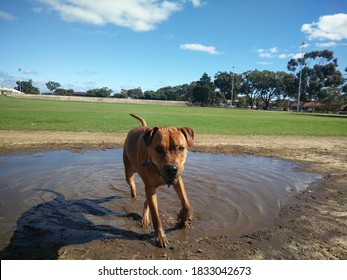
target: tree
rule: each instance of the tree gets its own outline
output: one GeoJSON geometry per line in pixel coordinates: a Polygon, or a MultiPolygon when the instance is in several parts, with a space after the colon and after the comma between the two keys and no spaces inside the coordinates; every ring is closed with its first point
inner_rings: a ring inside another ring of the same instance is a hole
{"type": "Polygon", "coordinates": [[[59,88],[55,90],[54,93],[56,95],[66,96],[70,96],[74,94],[74,90],[72,89],[65,89],[59,88]]]}
{"type": "Polygon", "coordinates": [[[252,109],[256,101],[264,107],[264,109],[268,109],[273,101],[279,100],[293,94],[295,90],[295,78],[293,74],[289,74],[283,71],[273,72],[274,71],[265,70],[263,71],[256,70],[252,71],[248,71],[242,74],[241,93],[247,95],[248,99],[248,104],[252,109]]]}
{"type": "Polygon", "coordinates": [[[177,101],[188,100],[189,90],[189,86],[188,84],[184,84],[182,85],[178,85],[173,87],[171,86],[164,87],[157,90],[156,94],[150,93],[152,94],[149,94],[145,92],[145,99],[152,99],[169,100],[173,100],[177,101]],[[148,98],[151,97],[152,95],[152,98],[148,98]]]}
{"type": "Polygon", "coordinates": [[[193,91],[196,86],[197,82],[194,81],[189,84],[184,84],[182,87],[182,89],[181,94],[183,95],[183,99],[184,101],[193,102],[193,91]]]}
{"type": "Polygon", "coordinates": [[[40,94],[39,88],[33,86],[32,83],[33,82],[31,79],[28,81],[16,81],[17,87],[15,87],[16,90],[20,90],[25,93],[28,94],[40,94]]]}
{"type": "Polygon", "coordinates": [[[214,83],[211,81],[211,77],[208,76],[208,74],[204,73],[200,79],[201,80],[197,81],[196,85],[193,90],[193,98],[192,102],[195,103],[199,103],[204,106],[208,105],[209,104],[213,104],[215,101],[216,96],[214,83]]]}
{"type": "Polygon", "coordinates": [[[295,99],[297,96],[298,84],[296,84],[296,78],[294,74],[285,72],[279,72],[281,73],[280,76],[282,80],[281,87],[281,91],[283,99],[285,99],[288,97],[292,99],[295,99]]]}
{"type": "Polygon", "coordinates": [[[260,91],[258,90],[259,86],[258,85],[260,82],[260,73],[259,69],[254,71],[248,71],[243,73],[241,77],[241,93],[245,94],[247,96],[248,100],[247,105],[251,107],[252,110],[254,108],[256,99],[260,96],[260,91]]]}
{"type": "Polygon", "coordinates": [[[138,88],[131,89],[125,90],[127,89],[121,89],[121,93],[122,95],[128,97],[126,98],[139,99],[143,97],[143,93],[141,88],[140,87],[138,88]]]}
{"type": "Polygon", "coordinates": [[[173,95],[169,96],[168,99],[169,100],[185,101],[189,100],[187,99],[190,91],[190,88],[188,84],[184,84],[182,85],[178,85],[173,87],[173,92],[172,90],[173,95]]]}
{"type": "Polygon", "coordinates": [[[50,81],[46,83],[46,85],[48,89],[48,90],[52,92],[56,90],[61,86],[60,83],[52,81],[50,81]]]}
{"type": "MultiPolygon", "coordinates": [[[[347,79],[345,79],[344,82],[344,84],[343,84],[341,89],[342,93],[346,94],[347,92],[347,79]]],[[[346,72],[344,75],[346,76],[347,75],[347,66],[344,71],[346,72]]]]}
{"type": "Polygon", "coordinates": [[[274,72],[265,70],[261,72],[262,76],[261,80],[262,80],[261,86],[263,87],[260,94],[261,99],[264,101],[265,107],[264,109],[268,109],[274,100],[280,100],[282,96],[284,98],[289,95],[290,92],[292,92],[294,83],[294,76],[283,71],[274,72]]]}
{"type": "Polygon", "coordinates": [[[238,96],[236,100],[237,100],[237,107],[242,108],[246,108],[247,106],[247,96],[245,95],[241,95],[243,96],[238,96]]]}
{"type": "Polygon", "coordinates": [[[110,97],[110,96],[112,92],[112,90],[107,88],[108,87],[102,87],[104,88],[94,89],[88,90],[86,93],[87,96],[92,97],[110,97]]]}
{"type": "Polygon", "coordinates": [[[148,90],[144,92],[144,94],[143,98],[149,100],[161,100],[161,96],[155,91],[153,90],[148,90]]]}
{"type": "Polygon", "coordinates": [[[277,73],[271,71],[265,70],[257,73],[260,74],[260,75],[258,83],[258,89],[260,93],[260,97],[263,101],[265,105],[264,104],[264,109],[268,109],[272,100],[276,97],[278,93],[281,86],[281,82],[277,74],[277,73]]]}
{"type": "Polygon", "coordinates": [[[345,81],[341,73],[337,68],[337,58],[334,58],[333,52],[328,50],[323,51],[315,51],[305,54],[302,58],[294,59],[290,60],[287,65],[287,69],[296,75],[297,79],[299,79],[300,69],[300,63],[302,66],[302,83],[301,90],[304,94],[301,95],[301,101],[317,101],[320,91],[326,88],[331,87],[339,87],[343,85],[345,81]]]}
{"type": "MultiPolygon", "coordinates": [[[[216,73],[214,77],[215,78],[214,81],[215,86],[221,91],[221,94],[225,94],[225,98],[229,100],[231,99],[231,92],[233,88],[233,75],[231,72],[227,73],[228,72],[222,72],[220,71],[216,73]]],[[[235,95],[233,99],[234,101],[235,97],[235,95]]]]}
{"type": "Polygon", "coordinates": [[[113,96],[113,98],[118,98],[123,99],[128,97],[122,93],[115,93],[113,96]]]}
{"type": "Polygon", "coordinates": [[[215,74],[214,79],[215,77],[214,83],[217,88],[220,89],[221,93],[224,94],[226,99],[230,101],[232,92],[233,90],[233,101],[236,99],[241,86],[241,76],[237,74],[230,72],[229,73],[225,72],[220,72],[219,70],[219,72],[215,74]]]}
{"type": "Polygon", "coordinates": [[[323,112],[325,111],[326,113],[331,112],[335,113],[336,112],[344,105],[343,95],[340,94],[340,90],[338,88],[334,87],[330,87],[325,89],[321,91],[319,95],[319,99],[321,104],[321,108],[323,112]]]}
{"type": "Polygon", "coordinates": [[[168,87],[163,87],[158,89],[156,92],[156,96],[158,96],[160,100],[174,100],[174,96],[175,94],[173,88],[170,86],[166,86],[168,87]]]}

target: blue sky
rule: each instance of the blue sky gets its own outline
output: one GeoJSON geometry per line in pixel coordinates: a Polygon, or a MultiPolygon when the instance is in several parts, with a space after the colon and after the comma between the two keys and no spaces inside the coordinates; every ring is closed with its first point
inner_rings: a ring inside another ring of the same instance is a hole
{"type": "Polygon", "coordinates": [[[34,85],[40,88],[41,92],[48,91],[44,83],[50,81],[59,82],[63,88],[84,91],[94,88],[107,87],[118,93],[122,89],[141,87],[143,91],[168,86],[174,86],[199,80],[204,71],[213,78],[218,71],[233,71],[237,73],[255,69],[277,71],[286,71],[287,62],[293,57],[300,55],[300,42],[306,41],[304,52],[326,49],[333,50],[342,72],[347,66],[347,0],[180,0],[174,1],[134,0],[1,0],[0,5],[0,85],[12,88],[16,86],[15,81],[32,79],[34,85]]]}

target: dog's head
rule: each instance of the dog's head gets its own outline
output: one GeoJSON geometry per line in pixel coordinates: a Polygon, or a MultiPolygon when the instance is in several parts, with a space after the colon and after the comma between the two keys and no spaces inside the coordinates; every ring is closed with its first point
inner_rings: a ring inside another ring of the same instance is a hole
{"type": "Polygon", "coordinates": [[[172,127],[152,127],[143,136],[144,141],[148,149],[148,155],[151,161],[157,168],[160,176],[166,184],[171,185],[175,183],[177,179],[182,173],[184,169],[188,148],[193,145],[194,135],[193,129],[185,127],[180,128],[172,127]]]}

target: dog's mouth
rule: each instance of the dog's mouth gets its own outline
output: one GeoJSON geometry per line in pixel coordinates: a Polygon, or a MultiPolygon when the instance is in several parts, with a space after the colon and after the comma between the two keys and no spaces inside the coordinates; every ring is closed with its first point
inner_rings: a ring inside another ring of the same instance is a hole
{"type": "Polygon", "coordinates": [[[163,176],[158,170],[158,174],[165,184],[169,186],[176,184],[179,176],[178,175],[174,176],[163,176]]]}
{"type": "Polygon", "coordinates": [[[166,185],[170,186],[176,184],[178,179],[182,172],[181,170],[177,170],[174,174],[168,174],[167,169],[159,169],[158,167],[157,171],[159,176],[166,185]]]}
{"type": "Polygon", "coordinates": [[[169,186],[173,185],[173,184],[177,183],[177,178],[168,178],[164,179],[165,183],[169,186]]]}

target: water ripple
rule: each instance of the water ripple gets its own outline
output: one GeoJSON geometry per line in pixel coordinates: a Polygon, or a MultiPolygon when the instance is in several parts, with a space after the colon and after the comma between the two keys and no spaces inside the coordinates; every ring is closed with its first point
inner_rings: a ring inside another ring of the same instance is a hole
{"type": "MultiPolygon", "coordinates": [[[[150,231],[140,228],[140,223],[144,198],[144,185],[137,175],[136,180],[139,198],[135,200],[130,198],[130,191],[125,181],[121,150],[108,150],[79,153],[59,151],[23,156],[12,156],[0,157],[0,217],[4,222],[0,222],[0,230],[2,234],[15,231],[19,225],[24,228],[44,232],[44,238],[49,244],[60,238],[66,243],[85,242],[98,238],[112,238],[127,233],[136,238],[145,238],[150,231]],[[88,233],[95,237],[88,237],[88,233]]],[[[282,199],[288,193],[302,190],[318,178],[316,174],[298,172],[298,167],[287,161],[250,156],[237,157],[198,153],[189,153],[183,177],[196,220],[191,229],[173,230],[168,232],[169,239],[196,239],[224,235],[235,236],[266,227],[277,217],[282,199]]],[[[180,206],[179,201],[173,189],[163,186],[157,190],[158,195],[159,209],[165,228],[175,227],[180,206]]]]}

